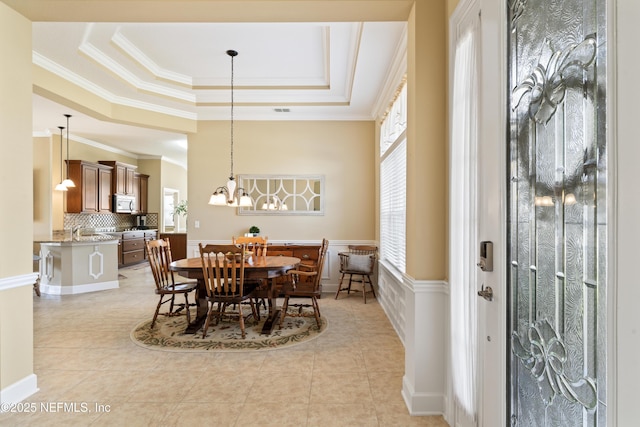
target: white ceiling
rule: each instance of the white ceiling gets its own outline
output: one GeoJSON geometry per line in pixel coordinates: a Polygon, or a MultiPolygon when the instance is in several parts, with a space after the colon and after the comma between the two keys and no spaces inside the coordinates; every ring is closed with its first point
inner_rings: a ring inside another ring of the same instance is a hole
{"type": "MultiPolygon", "coordinates": [[[[404,70],[405,22],[274,23],[81,23],[33,22],[33,60],[35,64],[116,105],[122,105],[194,120],[230,120],[231,59],[226,53],[230,48],[239,52],[234,61],[234,120],[373,120],[384,110],[397,82],[393,79],[404,70]],[[290,112],[275,112],[283,108],[290,112]]],[[[64,114],[71,114],[70,127],[72,139],[105,145],[143,158],[160,156],[186,166],[186,134],[107,122],[34,94],[33,134],[59,133],[57,126],[66,125],[64,114]]]]}

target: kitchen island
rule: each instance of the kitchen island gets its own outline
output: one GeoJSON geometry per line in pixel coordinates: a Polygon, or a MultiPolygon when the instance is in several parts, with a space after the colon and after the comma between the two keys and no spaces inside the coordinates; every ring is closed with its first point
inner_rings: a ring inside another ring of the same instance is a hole
{"type": "Polygon", "coordinates": [[[118,238],[105,234],[98,234],[73,236],[68,232],[64,233],[60,232],[50,236],[34,239],[35,243],[40,245],[40,291],[45,294],[58,295],[76,294],[118,288],[118,238]]]}

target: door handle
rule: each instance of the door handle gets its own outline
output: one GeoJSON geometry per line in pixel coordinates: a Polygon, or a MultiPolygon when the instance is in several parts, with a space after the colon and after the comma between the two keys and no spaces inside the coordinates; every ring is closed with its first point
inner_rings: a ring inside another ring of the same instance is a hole
{"type": "Polygon", "coordinates": [[[485,287],[483,284],[481,290],[477,292],[478,296],[480,296],[484,298],[484,299],[488,301],[492,301],[493,299],[493,291],[491,287],[489,286],[485,287]]]}

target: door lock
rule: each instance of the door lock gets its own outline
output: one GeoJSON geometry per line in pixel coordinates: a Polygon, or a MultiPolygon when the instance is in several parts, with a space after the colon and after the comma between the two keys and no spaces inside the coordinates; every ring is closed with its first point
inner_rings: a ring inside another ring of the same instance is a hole
{"type": "Polygon", "coordinates": [[[481,290],[477,292],[478,296],[480,296],[484,298],[484,299],[488,301],[492,301],[493,299],[493,291],[491,287],[489,286],[485,287],[483,284],[481,290]]]}
{"type": "Polygon", "coordinates": [[[481,241],[480,244],[480,259],[477,265],[481,270],[485,272],[489,272],[493,271],[493,243],[490,241],[481,241]]]}

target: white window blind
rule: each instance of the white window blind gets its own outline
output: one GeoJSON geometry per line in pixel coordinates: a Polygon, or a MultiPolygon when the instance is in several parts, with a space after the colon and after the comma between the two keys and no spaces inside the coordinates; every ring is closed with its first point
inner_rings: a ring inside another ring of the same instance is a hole
{"type": "Polygon", "coordinates": [[[380,223],[381,259],[396,267],[403,274],[406,270],[406,259],[405,255],[406,247],[406,140],[403,135],[402,139],[389,147],[386,154],[381,160],[380,169],[380,223]]]}

